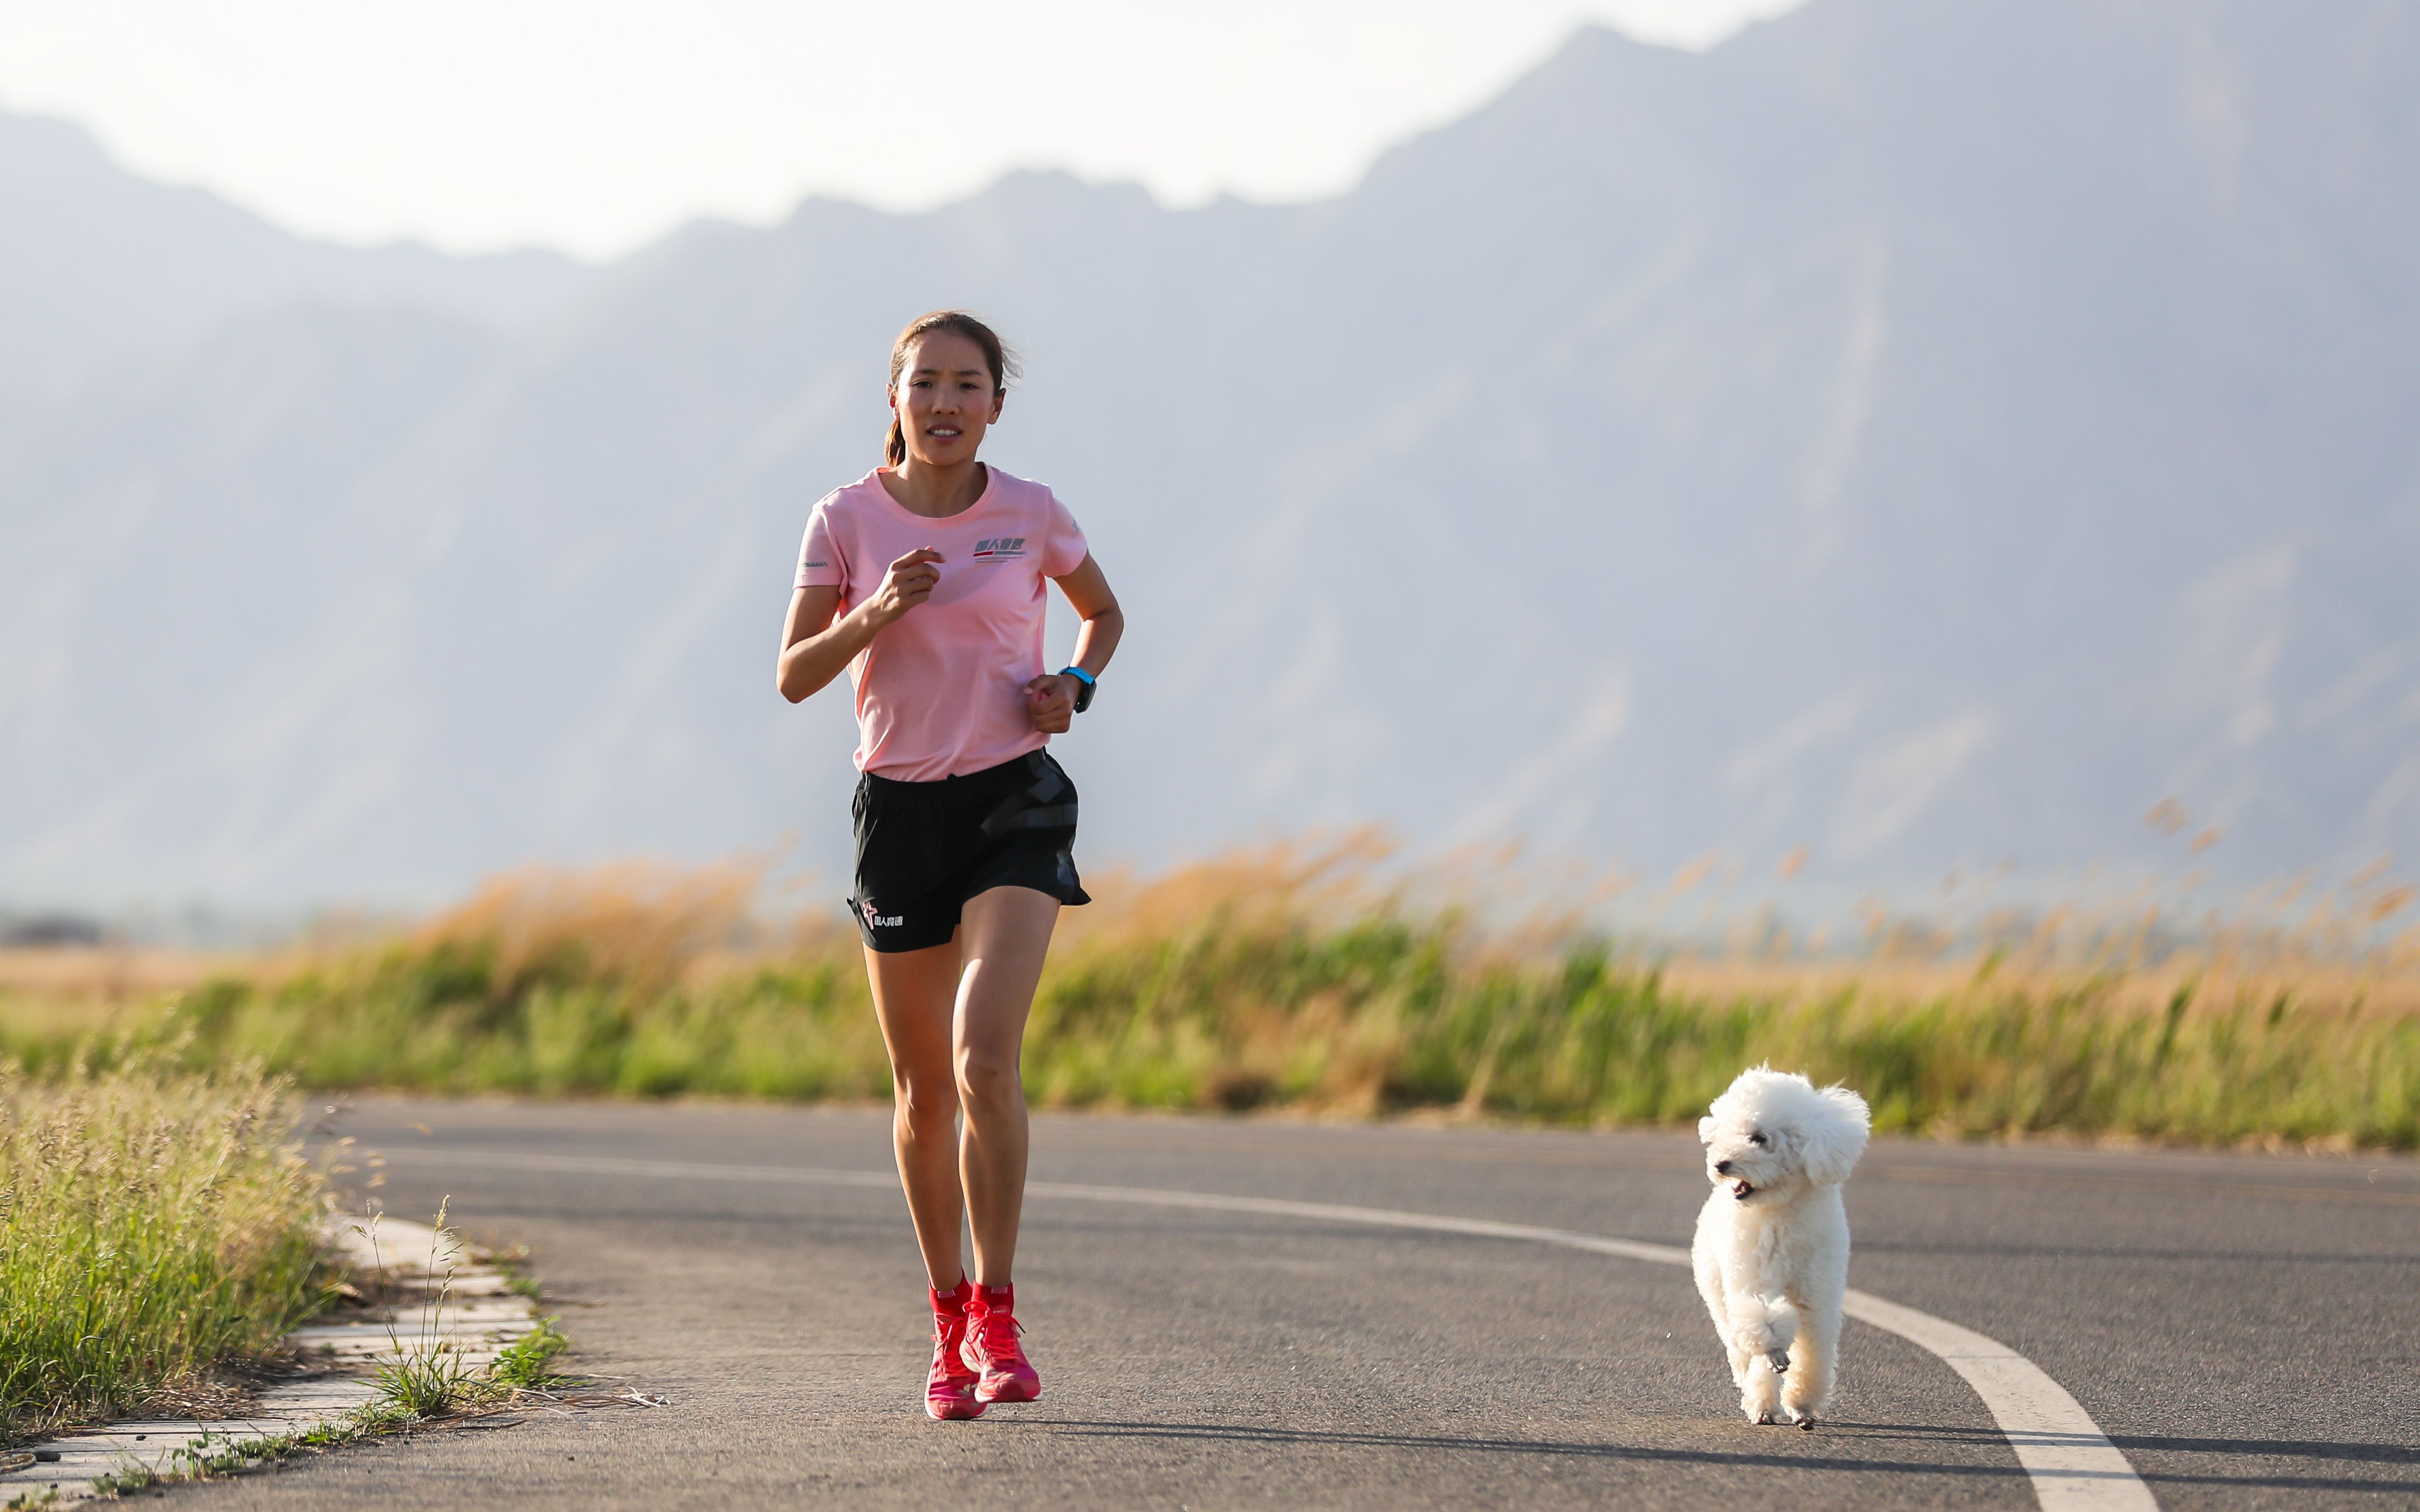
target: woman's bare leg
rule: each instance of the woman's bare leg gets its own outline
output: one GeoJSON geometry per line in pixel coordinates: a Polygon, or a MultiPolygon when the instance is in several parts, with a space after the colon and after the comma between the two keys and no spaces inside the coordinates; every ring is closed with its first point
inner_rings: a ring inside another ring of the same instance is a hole
{"type": "Polygon", "coordinates": [[[963,1276],[960,1249],[961,1185],[955,1156],[955,1124],[959,1100],[953,1062],[952,1019],[958,988],[960,951],[955,943],[908,952],[866,952],[869,983],[894,1073],[894,1148],[901,1179],[932,1288],[944,1292],[955,1288],[963,1276]]]}
{"type": "Polygon", "coordinates": [[[1061,903],[1045,892],[1003,886],[980,893],[964,906],[956,942],[964,963],[957,986],[954,1028],[956,1095],[967,1115],[958,1158],[972,1230],[975,1281],[982,1286],[1010,1285],[1027,1171],[1028,1121],[1021,1080],[1020,1052],[1023,1033],[1061,903]]]}

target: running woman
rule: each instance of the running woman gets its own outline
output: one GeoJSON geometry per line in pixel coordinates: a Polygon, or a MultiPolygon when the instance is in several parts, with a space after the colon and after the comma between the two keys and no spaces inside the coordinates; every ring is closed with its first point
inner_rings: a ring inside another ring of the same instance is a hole
{"type": "Polygon", "coordinates": [[[1125,618],[1076,521],[1047,488],[977,460],[986,428],[999,420],[1013,363],[995,332],[967,313],[943,310],[910,322],[892,349],[886,465],[823,498],[810,515],[778,663],[779,691],[796,703],[849,671],[858,722],[853,907],[894,1080],[894,1151],[928,1278],[936,1331],[925,1408],[934,1419],[973,1419],[990,1403],[1035,1400],[1041,1383],[1020,1343],[1011,1278],[1027,1170],[1028,1124],[1020,1074],[1021,1039],[1060,906],[1088,903],[1072,856],[1078,793],[1045,747],[1087,706],[1121,636],[1125,618]],[[1082,621],[1072,666],[1045,671],[1046,579],[1056,583],[1082,621]],[[961,1268],[961,1212],[972,1229],[973,1277],[961,1268]]]}

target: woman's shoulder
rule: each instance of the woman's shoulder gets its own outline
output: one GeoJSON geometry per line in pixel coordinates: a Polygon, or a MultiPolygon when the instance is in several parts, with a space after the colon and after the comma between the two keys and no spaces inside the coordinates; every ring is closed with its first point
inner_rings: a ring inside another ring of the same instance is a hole
{"type": "Polygon", "coordinates": [[[881,486],[877,470],[870,471],[859,479],[835,488],[817,501],[811,513],[822,514],[828,518],[843,518],[869,512],[879,513],[881,486]]]}
{"type": "Polygon", "coordinates": [[[987,463],[989,488],[995,502],[1012,507],[1047,508],[1057,500],[1055,494],[1047,485],[1016,475],[987,463]]]}

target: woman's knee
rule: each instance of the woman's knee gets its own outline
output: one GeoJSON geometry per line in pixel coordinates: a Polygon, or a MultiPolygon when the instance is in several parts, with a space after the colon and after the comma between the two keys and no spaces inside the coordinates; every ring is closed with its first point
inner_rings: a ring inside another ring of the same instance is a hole
{"type": "Polygon", "coordinates": [[[960,1104],[957,1081],[950,1076],[912,1077],[894,1074],[894,1103],[898,1119],[918,1133],[953,1128],[960,1104]]]}
{"type": "Polygon", "coordinates": [[[1016,1056],[976,1047],[962,1047],[956,1057],[956,1096],[973,1112],[987,1112],[1022,1103],[1021,1072],[1016,1056]]]}

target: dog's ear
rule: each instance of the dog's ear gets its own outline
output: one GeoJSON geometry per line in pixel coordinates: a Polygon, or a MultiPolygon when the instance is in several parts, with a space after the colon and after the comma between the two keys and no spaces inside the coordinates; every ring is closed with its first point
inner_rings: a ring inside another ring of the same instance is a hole
{"type": "Polygon", "coordinates": [[[1713,1135],[1715,1126],[1715,1120],[1710,1116],[1700,1118],[1698,1124],[1698,1133],[1701,1145],[1711,1145],[1713,1135]]]}
{"type": "Polygon", "coordinates": [[[1818,1093],[1823,1116],[1805,1131],[1805,1168],[1809,1180],[1819,1185],[1837,1185],[1846,1181],[1869,1141],[1869,1111],[1862,1097],[1843,1088],[1834,1087],[1818,1093]]]}

